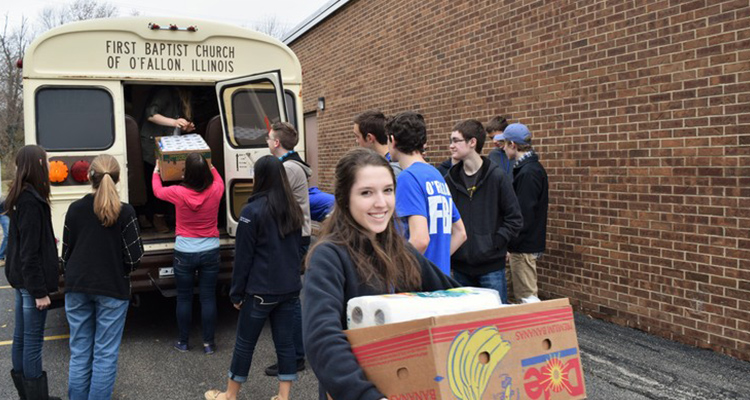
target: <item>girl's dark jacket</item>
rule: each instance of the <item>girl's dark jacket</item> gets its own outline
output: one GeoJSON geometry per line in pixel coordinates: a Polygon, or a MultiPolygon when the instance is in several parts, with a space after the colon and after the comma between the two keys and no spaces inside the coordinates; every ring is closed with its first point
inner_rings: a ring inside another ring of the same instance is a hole
{"type": "Polygon", "coordinates": [[[268,199],[265,194],[253,195],[242,209],[237,229],[234,266],[230,294],[230,300],[235,304],[242,302],[246,295],[263,294],[271,294],[278,295],[299,292],[301,288],[300,271],[301,259],[300,255],[301,229],[296,230],[282,238],[276,222],[272,220],[268,210],[268,199]]]}
{"type": "Polygon", "coordinates": [[[94,194],[89,194],[71,204],[66,215],[63,236],[63,249],[62,256],[65,274],[65,292],[76,292],[107,296],[125,300],[130,299],[130,273],[136,269],[140,262],[143,252],[143,248],[135,211],[131,205],[122,203],[117,222],[109,227],[104,227],[94,211],[94,194]]]}
{"type": "Polygon", "coordinates": [[[8,211],[10,219],[7,254],[5,272],[7,280],[12,287],[18,289],[25,289],[36,299],[42,298],[58,290],[59,268],[59,259],[57,254],[56,243],[52,225],[50,205],[32,187],[27,185],[19,196],[13,209],[8,211]]]}
{"type": "MultiPolygon", "coordinates": [[[[309,362],[319,381],[319,394],[321,400],[326,400],[326,392],[335,400],[378,400],[385,397],[367,378],[359,365],[343,330],[347,328],[346,317],[347,302],[352,298],[362,296],[387,294],[385,290],[374,287],[365,282],[361,281],[356,268],[346,248],[326,241],[312,249],[306,274],[303,297],[303,331],[304,345],[309,362]]],[[[442,290],[460,286],[454,280],[447,276],[410,245],[409,249],[416,256],[421,270],[422,282],[421,291],[442,290]]],[[[400,292],[399,288],[395,288],[395,292],[400,292]]]]}

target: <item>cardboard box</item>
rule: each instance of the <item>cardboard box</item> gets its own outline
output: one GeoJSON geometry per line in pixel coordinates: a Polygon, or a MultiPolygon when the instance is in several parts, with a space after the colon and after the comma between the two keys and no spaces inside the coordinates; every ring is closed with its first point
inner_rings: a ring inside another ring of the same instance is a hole
{"type": "Polygon", "coordinates": [[[587,398],[572,309],[567,298],[496,309],[435,317],[418,320],[345,331],[354,352],[368,379],[391,400],[437,400],[446,399],[479,400],[539,399],[550,400],[587,398]]]}
{"type": "Polygon", "coordinates": [[[183,179],[185,167],[185,160],[190,153],[199,153],[210,162],[211,156],[211,152],[210,148],[201,136],[197,134],[185,134],[187,135],[155,137],[155,143],[156,147],[155,151],[156,157],[160,165],[160,175],[163,181],[179,181],[183,179]]]}

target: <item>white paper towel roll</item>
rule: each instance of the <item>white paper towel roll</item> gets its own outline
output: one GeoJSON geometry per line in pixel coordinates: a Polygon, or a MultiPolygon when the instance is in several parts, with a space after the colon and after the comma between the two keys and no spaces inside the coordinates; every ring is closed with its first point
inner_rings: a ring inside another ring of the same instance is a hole
{"type": "Polygon", "coordinates": [[[455,314],[464,312],[484,310],[503,306],[497,291],[491,289],[467,287],[431,292],[420,292],[358,297],[349,300],[347,306],[347,321],[348,329],[354,329],[418,319],[441,315],[455,314]]]}

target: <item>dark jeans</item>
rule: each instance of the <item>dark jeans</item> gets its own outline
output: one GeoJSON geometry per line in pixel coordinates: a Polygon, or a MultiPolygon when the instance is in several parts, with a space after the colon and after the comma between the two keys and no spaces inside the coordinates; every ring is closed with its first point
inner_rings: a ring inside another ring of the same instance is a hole
{"type": "MultiPolygon", "coordinates": [[[[293,335],[296,358],[299,361],[304,360],[305,354],[302,332],[301,303],[298,298],[295,306],[294,317],[294,330],[293,335]]],[[[303,244],[300,249],[300,258],[303,263],[310,246],[309,241],[307,244],[303,244]]]]}
{"type": "Polygon", "coordinates": [[[282,381],[297,381],[295,350],[293,339],[293,333],[290,327],[294,325],[295,304],[299,304],[299,292],[282,295],[246,295],[240,310],[235,346],[228,377],[234,381],[242,383],[247,380],[255,347],[262,331],[266,320],[270,317],[272,334],[277,356],[279,369],[278,379],[282,381]]]}
{"type": "Polygon", "coordinates": [[[35,299],[24,289],[17,289],[15,292],[15,325],[12,348],[12,363],[13,369],[17,372],[22,372],[25,378],[30,379],[38,378],[42,376],[42,355],[43,339],[47,310],[40,311],[36,307],[35,299]]]}
{"type": "Polygon", "coordinates": [[[176,312],[179,334],[179,341],[187,343],[189,339],[189,335],[192,318],[192,308],[194,281],[197,272],[201,310],[203,342],[214,345],[214,337],[217,317],[216,296],[216,289],[217,279],[220,267],[220,248],[209,250],[210,251],[189,253],[174,250],[174,270],[177,287],[177,303],[176,312]]]}
{"type": "Polygon", "coordinates": [[[508,304],[507,285],[505,270],[504,268],[498,271],[490,272],[483,275],[473,276],[456,271],[452,271],[452,276],[457,282],[463,286],[468,286],[492,289],[498,291],[503,304],[508,304]]]}

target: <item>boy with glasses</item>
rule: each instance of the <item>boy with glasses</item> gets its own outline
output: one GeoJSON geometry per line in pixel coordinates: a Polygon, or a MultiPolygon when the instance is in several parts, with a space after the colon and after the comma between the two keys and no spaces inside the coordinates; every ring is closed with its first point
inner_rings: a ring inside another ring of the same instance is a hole
{"type": "Polygon", "coordinates": [[[499,166],[487,158],[480,155],[487,135],[485,129],[479,121],[469,119],[456,124],[450,137],[450,149],[452,158],[459,162],[452,166],[445,178],[456,205],[463,218],[467,233],[467,241],[451,258],[453,277],[462,285],[488,288],[497,290],[504,304],[508,304],[505,270],[506,252],[509,241],[517,235],[523,223],[520,208],[511,184],[510,177],[501,170],[499,166]]]}

